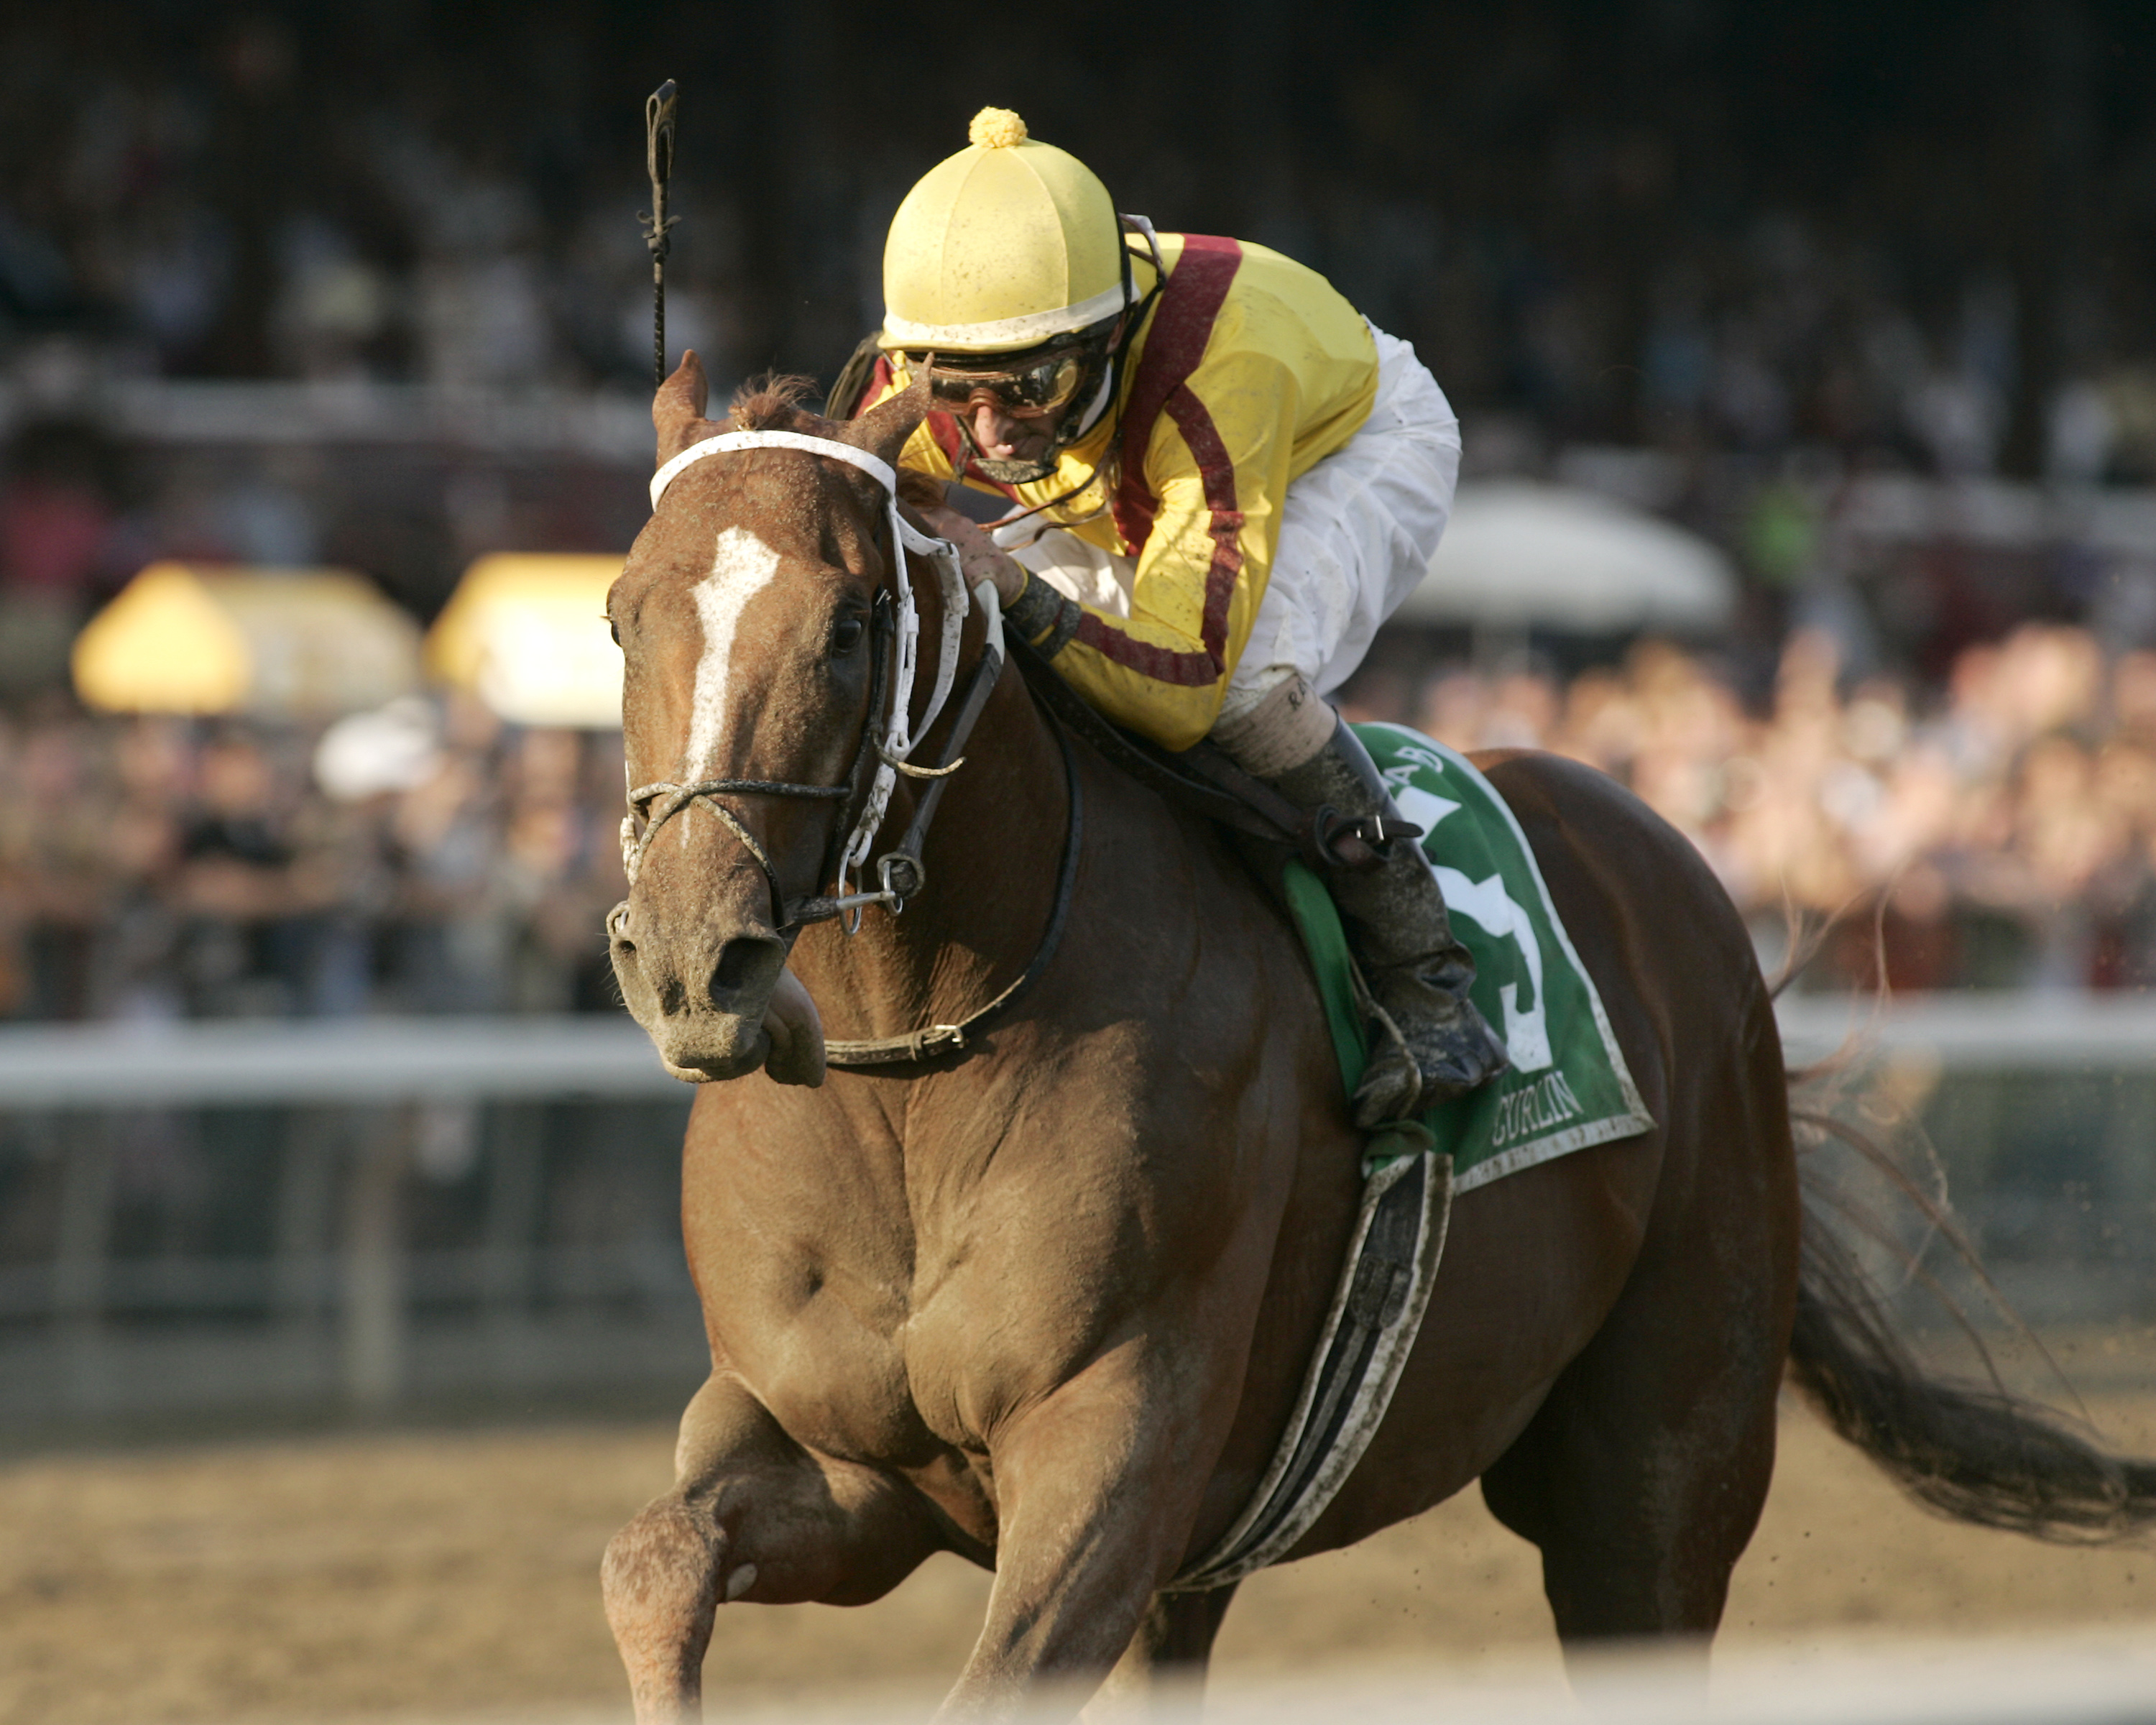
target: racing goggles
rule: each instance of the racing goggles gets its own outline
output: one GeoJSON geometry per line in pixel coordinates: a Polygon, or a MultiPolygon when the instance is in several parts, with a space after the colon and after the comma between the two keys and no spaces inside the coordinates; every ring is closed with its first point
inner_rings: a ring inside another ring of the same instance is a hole
{"type": "MultiPolygon", "coordinates": [[[[1055,412],[1068,404],[1081,388],[1088,371],[1088,350],[1081,344],[1039,352],[1022,363],[1005,362],[977,368],[936,364],[929,372],[931,397],[939,408],[963,409],[984,398],[998,410],[1014,418],[1035,418],[1055,412]]],[[[930,356],[909,355],[918,364],[930,356]]]]}

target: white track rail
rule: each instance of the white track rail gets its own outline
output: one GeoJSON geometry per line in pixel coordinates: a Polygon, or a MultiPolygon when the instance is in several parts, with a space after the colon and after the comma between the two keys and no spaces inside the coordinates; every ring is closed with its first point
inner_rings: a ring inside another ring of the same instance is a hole
{"type": "MultiPolygon", "coordinates": [[[[0,1312],[21,1321],[13,1346],[35,1358],[0,1358],[0,1427],[32,1403],[90,1417],[140,1405],[151,1390],[175,1384],[207,1406],[225,1394],[214,1371],[138,1368],[136,1332],[107,1327],[108,1310],[227,1311],[232,1286],[268,1286],[277,1322],[220,1330],[230,1394],[289,1380],[295,1396],[323,1376],[352,1407],[378,1412],[439,1377],[439,1337],[414,1330],[415,1301],[442,1277],[476,1288],[482,1313],[548,1339],[527,1352],[569,1369],[574,1337],[546,1329],[529,1296],[543,1268],[562,1287],[576,1282],[516,1199],[538,1178],[531,1121],[490,1150],[485,1239],[449,1263],[407,1248],[403,1194],[425,1134],[477,1104],[654,1103],[685,1107],[695,1091],[665,1075],[644,1033],[624,1017],[585,1016],[35,1026],[0,1029],[0,1116],[27,1142],[60,1149],[53,1255],[0,1273],[0,1312]],[[116,1131],[129,1111],[239,1107],[287,1108],[278,1174],[262,1195],[280,1217],[320,1214],[318,1225],[285,1227],[267,1258],[139,1263],[112,1256],[116,1131]],[[312,1376],[288,1370],[277,1348],[295,1336],[312,1376]]],[[[1884,1008],[1816,996],[1784,1003],[1782,1028],[1793,1062],[1816,1060],[1854,1039],[1858,1057],[1909,1060],[1960,1074],[2156,1071],[2156,1004],[2137,999],[2013,995],[1902,1000],[1884,1008]]],[[[671,1130],[660,1124],[653,1147],[670,1155],[671,1130]]],[[[490,1348],[480,1363],[499,1368],[503,1351],[490,1348]]]]}
{"type": "Polygon", "coordinates": [[[1784,998],[1778,1010],[1785,1049],[1792,1063],[1815,1060],[1847,1046],[1857,1052],[1934,1060],[1944,1069],[2085,1071],[2156,1069],[2156,999],[2143,995],[2054,993],[1981,993],[1974,992],[1904,997],[1882,1004],[1868,998],[1825,996],[1784,998]]]}
{"type": "Polygon", "coordinates": [[[626,1017],[533,1017],[190,1022],[146,1027],[111,1024],[20,1027],[0,1031],[0,1109],[306,1104],[376,1104],[405,1101],[591,1098],[687,1099],[691,1088],[665,1073],[645,1034],[626,1017]]]}
{"type": "MultiPolygon", "coordinates": [[[[597,1098],[687,1099],[690,1089],[665,1075],[643,1032],[626,1018],[583,1016],[189,1023],[145,1027],[121,1024],[13,1027],[0,1030],[0,1110],[295,1104],[372,1104],[417,1100],[597,1098]]],[[[1934,1061],[1947,1070],[2156,1070],[2156,1000],[2139,995],[1967,994],[1905,998],[1885,1004],[1837,996],[1785,999],[1779,1013],[1790,1060],[1811,1061],[1852,1043],[1860,1051],[1934,1061]]]]}

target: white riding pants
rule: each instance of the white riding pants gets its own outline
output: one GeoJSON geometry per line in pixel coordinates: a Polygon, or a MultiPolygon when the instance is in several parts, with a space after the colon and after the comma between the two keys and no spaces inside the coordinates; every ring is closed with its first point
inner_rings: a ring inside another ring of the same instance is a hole
{"type": "MultiPolygon", "coordinates": [[[[1232,730],[1282,684],[1298,677],[1324,696],[1337,689],[1358,667],[1378,628],[1424,577],[1453,506],[1461,447],[1459,423],[1443,393],[1409,344],[1372,327],[1379,364],[1377,392],[1368,418],[1348,444],[1291,483],[1285,498],[1273,566],[1248,642],[1231,675],[1219,721],[1232,730]]],[[[1055,528],[1012,554],[1067,597],[1127,617],[1137,559],[1113,555],[1055,528]]]]}

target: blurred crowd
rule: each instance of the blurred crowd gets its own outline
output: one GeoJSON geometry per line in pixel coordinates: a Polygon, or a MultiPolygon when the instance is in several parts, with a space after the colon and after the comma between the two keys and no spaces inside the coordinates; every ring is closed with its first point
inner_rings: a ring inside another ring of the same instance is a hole
{"type": "Polygon", "coordinates": [[[1007,101],[1165,227],[1241,234],[1310,263],[1427,359],[1464,418],[1469,476],[1524,472],[1615,490],[1718,541],[1745,578],[1742,608],[1717,659],[1643,643],[1615,670],[1481,669],[1388,659],[1356,685],[1363,706],[1461,743],[1537,742],[1615,773],[1696,839],[1766,937],[1783,901],[1851,927],[1815,975],[1867,976],[1876,924],[1898,985],[2141,984],[2156,972],[2156,555],[2056,526],[2015,539],[1939,527],[1886,542],[1848,526],[1846,501],[1874,480],[1978,495],[2008,474],[2065,517],[2101,489],[2156,484],[2156,111],[2144,100],[2156,14],[2123,0],[1835,9],[1703,0],[1338,10],[1224,0],[1091,18],[1014,13],[900,102],[889,73],[920,57],[917,20],[853,0],[753,8],[538,0],[519,10],[253,3],[143,8],[28,0],[0,19],[0,1014],[49,1017],[575,1008],[608,998],[598,916],[619,891],[611,741],[505,730],[462,706],[439,714],[413,783],[331,796],[297,730],[84,719],[62,698],[68,640],[88,610],[153,557],[359,568],[424,618],[480,552],[622,548],[641,515],[641,447],[537,456],[525,417],[630,408],[649,386],[641,96],[667,74],[684,86],[668,294],[670,347],[700,349],[721,388],[766,365],[829,375],[879,313],[882,229],[911,177],[956,145],[973,105],[1007,101]],[[174,426],[200,382],[285,383],[331,429],[275,438],[174,426]],[[423,396],[478,429],[453,449],[335,429],[362,397],[415,416],[423,396]],[[1211,101],[1163,100],[1200,65],[1235,95],[1233,126],[1211,101]],[[128,423],[110,407],[136,384],[157,409],[128,423]],[[1615,455],[1629,480],[1585,473],[1578,457],[1615,455]]]}
{"type": "MultiPolygon", "coordinates": [[[[1385,9],[1365,16],[1214,0],[1075,33],[1050,14],[1015,16],[909,103],[889,102],[886,69],[917,51],[910,19],[853,0],[757,9],[663,6],[632,15],[589,0],[539,0],[518,13],[263,3],[132,10],[28,0],[0,23],[0,696],[50,675],[67,627],[151,557],[357,567],[424,617],[481,551],[618,548],[636,528],[650,324],[640,98],[670,72],[685,90],[667,300],[670,347],[696,347],[721,388],[769,365],[829,377],[879,314],[881,234],[911,178],[953,146],[978,101],[1009,101],[1163,226],[1246,235],[1322,270],[1378,324],[1414,341],[1464,417],[1467,471],[1573,478],[1578,450],[1620,449],[1662,463],[1631,495],[1735,552],[1766,598],[1738,623],[1757,661],[1821,580],[1839,598],[1805,502],[1883,474],[1957,485],[2004,473],[2065,492],[2156,481],[2156,269],[2142,239],[2156,213],[2156,127],[2140,95],[2156,52],[2156,13],[2114,0],[1841,13],[1702,0],[1385,9]],[[178,429],[203,382],[309,384],[302,427],[275,439],[178,429]],[[574,458],[533,455],[528,418],[567,418],[579,403],[626,415],[628,443],[574,458]],[[472,431],[455,450],[351,431],[338,407],[366,398],[416,425],[424,398],[472,431]],[[1160,102],[1164,73],[1216,62],[1239,95],[1236,126],[1220,127],[1206,105],[1160,102]],[[739,95],[746,67],[757,88],[811,91],[814,124],[778,121],[739,95]],[[129,423],[110,408],[136,383],[156,405],[129,423]]],[[[1899,587],[1920,610],[1941,583],[1976,592],[1979,629],[2090,609],[2090,560],[2066,544],[2025,579],[1930,568],[1899,587]]],[[[1887,622],[1933,676],[1974,631],[1907,615],[1887,622]]]]}
{"type": "MultiPolygon", "coordinates": [[[[613,1009],[601,917],[620,895],[619,740],[611,734],[506,728],[460,697],[441,707],[408,701],[388,770],[349,762],[385,745],[376,733],[357,755],[290,727],[88,718],[57,706],[0,725],[0,1015],[30,1019],[613,1009]]],[[[1688,836],[1721,877],[1771,957],[1796,923],[1840,922],[1803,985],[1931,988],[2144,988],[2156,983],[2156,651],[2107,656],[2090,634],[2069,625],[2032,624],[1959,655],[1944,690],[1928,693],[1885,675],[1848,680],[1830,636],[1803,631],[1791,638],[1764,711],[1753,711],[1712,661],[1663,642],[1639,643],[1620,665],[1561,679],[1531,663],[1494,671],[1459,663],[1366,670],[1346,691],[1350,716],[1410,722],[1457,747],[1548,747],[1612,773],[1688,836]]]]}
{"type": "Polygon", "coordinates": [[[903,18],[845,0],[739,15],[681,8],[631,15],[579,0],[457,22],[408,7],[161,8],[116,30],[99,8],[44,2],[0,24],[0,349],[63,332],[141,372],[488,386],[639,384],[649,351],[648,266],[633,216],[645,192],[637,108],[661,59],[685,88],[668,306],[674,346],[698,347],[723,382],[770,363],[829,375],[879,314],[880,234],[909,179],[957,143],[971,105],[1008,100],[1163,225],[1259,239],[1324,270],[1378,323],[1415,342],[1462,409],[1511,413],[1527,437],[1776,452],[1804,445],[1958,475],[2014,465],[2076,478],[2156,473],[2156,377],[2145,337],[2151,273],[2135,239],[2151,201],[2143,72],[2153,36],[2141,9],[2099,0],[1857,18],[1709,0],[1644,0],[1607,8],[1391,8],[1369,18],[1200,4],[1081,42],[1056,18],[1015,18],[914,103],[875,100],[914,39],[903,18]],[[1231,37],[1238,123],[1158,99],[1162,71],[1220,54],[1231,37]],[[738,96],[742,71],[817,90],[814,126],[780,125],[738,96]]]}
{"type": "Polygon", "coordinates": [[[1960,987],[2139,988],[2156,983],[2156,653],[2136,649],[2107,662],[2094,636],[2071,626],[2034,624],[1959,654],[1943,690],[1927,692],[1888,675],[1845,684],[1831,637],[1804,630],[1788,642],[1766,711],[1753,713],[1708,661],[1661,642],[1637,644],[1620,668],[1589,670],[1565,682],[1527,665],[1495,674],[1455,666],[1417,679],[1392,670],[1368,672],[1349,690],[1350,716],[1407,721],[1457,747],[1537,747],[1563,752],[1616,776],[1695,842],[1748,916],[1763,951],[1784,950],[1791,927],[1840,920],[1801,986],[1960,987]]]}
{"type": "Polygon", "coordinates": [[[311,736],[288,728],[154,719],[90,719],[57,706],[0,724],[0,1017],[105,1019],[610,1009],[615,1003],[600,918],[623,892],[619,846],[619,747],[611,735],[504,727],[475,705],[458,699],[404,751],[388,789],[378,773],[352,783],[311,736]]]}
{"type": "MultiPolygon", "coordinates": [[[[471,73],[531,52],[525,28],[495,45],[483,24],[414,52],[408,18],[375,8],[339,17],[316,8],[252,8],[144,18],[126,31],[90,15],[29,6],[0,31],[0,347],[62,334],[125,372],[211,377],[293,377],[323,382],[421,381],[453,387],[634,381],[649,363],[649,266],[633,216],[644,190],[633,146],[598,176],[577,98],[542,90],[528,67],[523,99],[501,77],[475,84],[471,73]]],[[[711,346],[710,290],[726,249],[716,216],[675,264],[670,314],[679,341],[711,346]]],[[[630,128],[643,86],[608,91],[630,128]]],[[[690,186],[685,213],[703,213],[690,186]]]]}

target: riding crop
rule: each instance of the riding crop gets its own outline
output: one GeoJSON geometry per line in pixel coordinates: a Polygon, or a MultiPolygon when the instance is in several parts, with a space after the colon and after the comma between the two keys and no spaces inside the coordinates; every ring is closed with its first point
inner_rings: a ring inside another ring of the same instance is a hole
{"type": "Polygon", "coordinates": [[[647,99],[645,111],[647,134],[647,165],[652,187],[651,211],[639,215],[652,261],[654,300],[653,379],[655,388],[666,377],[665,327],[665,265],[670,244],[670,230],[677,219],[667,215],[667,197],[675,149],[678,90],[675,80],[669,79],[647,99]]]}

